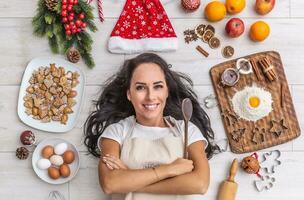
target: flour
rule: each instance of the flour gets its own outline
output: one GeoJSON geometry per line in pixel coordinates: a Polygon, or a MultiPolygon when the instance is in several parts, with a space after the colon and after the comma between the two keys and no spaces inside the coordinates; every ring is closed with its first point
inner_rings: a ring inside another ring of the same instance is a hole
{"type": "Polygon", "coordinates": [[[234,111],[239,117],[249,121],[254,121],[254,122],[268,115],[272,110],[272,98],[271,93],[265,90],[254,85],[255,86],[248,86],[246,87],[242,90],[235,93],[231,101],[233,106],[234,111]],[[255,102],[254,107],[250,104],[249,100],[254,98],[255,102]]]}

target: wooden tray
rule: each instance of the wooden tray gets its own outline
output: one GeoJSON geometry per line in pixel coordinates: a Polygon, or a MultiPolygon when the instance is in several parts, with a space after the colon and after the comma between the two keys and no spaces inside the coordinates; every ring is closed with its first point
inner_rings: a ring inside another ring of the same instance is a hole
{"type": "Polygon", "coordinates": [[[259,82],[255,73],[253,73],[246,75],[241,75],[239,80],[235,86],[231,87],[227,86],[223,87],[220,83],[220,77],[222,73],[226,68],[235,67],[236,59],[219,64],[210,69],[210,73],[216,95],[219,103],[219,107],[221,112],[227,137],[230,145],[231,151],[235,153],[241,153],[250,152],[266,148],[287,142],[299,136],[300,134],[300,129],[291,97],[283,67],[279,53],[272,51],[268,51],[242,57],[248,60],[252,60],[255,62],[266,56],[271,62],[274,65],[277,76],[277,80],[271,82],[264,76],[260,66],[257,64],[261,79],[259,82]],[[231,99],[236,91],[241,91],[244,87],[254,85],[263,88],[271,93],[273,102],[272,105],[273,110],[269,114],[269,115],[255,122],[246,120],[239,118],[237,119],[233,116],[237,116],[232,109],[231,99]],[[273,130],[274,130],[271,120],[275,120],[274,125],[282,130],[281,134],[274,133],[273,130]],[[287,128],[287,129],[280,125],[281,119],[287,128]],[[281,86],[284,97],[281,99],[281,86]]]}

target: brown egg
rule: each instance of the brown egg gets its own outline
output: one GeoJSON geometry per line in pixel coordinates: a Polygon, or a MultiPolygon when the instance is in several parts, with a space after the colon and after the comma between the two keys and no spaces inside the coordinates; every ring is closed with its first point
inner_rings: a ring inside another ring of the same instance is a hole
{"type": "Polygon", "coordinates": [[[58,179],[60,177],[60,173],[59,169],[58,169],[54,167],[49,167],[48,170],[48,174],[50,178],[54,179],[58,179]]]}
{"type": "Polygon", "coordinates": [[[69,164],[73,162],[75,158],[74,152],[71,150],[67,150],[63,155],[63,157],[64,163],[69,164]]]}
{"type": "Polygon", "coordinates": [[[70,169],[68,165],[66,164],[64,164],[60,166],[60,172],[61,176],[66,177],[68,177],[70,174],[70,169]]]}
{"type": "Polygon", "coordinates": [[[49,145],[45,146],[42,150],[42,156],[47,159],[48,159],[54,154],[54,150],[53,146],[49,145]]]}

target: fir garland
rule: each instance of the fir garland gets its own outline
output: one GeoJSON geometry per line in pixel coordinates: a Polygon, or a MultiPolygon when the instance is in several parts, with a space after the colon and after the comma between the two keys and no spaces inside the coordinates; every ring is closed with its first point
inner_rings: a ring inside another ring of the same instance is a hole
{"type": "MultiPolygon", "coordinates": [[[[93,68],[95,64],[91,53],[93,40],[89,34],[84,28],[88,28],[89,30],[93,32],[97,31],[97,28],[93,22],[94,16],[92,12],[93,8],[82,0],[78,0],[77,4],[73,5],[73,11],[77,17],[79,15],[82,13],[85,17],[81,20],[85,25],[75,33],[67,33],[66,28],[64,25],[62,15],[62,9],[63,1],[65,4],[67,0],[59,0],[52,10],[48,8],[44,0],[39,0],[38,3],[37,14],[33,17],[32,21],[33,29],[34,34],[40,37],[48,37],[50,47],[53,53],[59,53],[66,54],[71,47],[76,47],[79,51],[81,56],[86,64],[89,68],[93,68]]],[[[69,0],[72,2],[77,0],[69,0]]],[[[68,21],[76,21],[74,19],[68,21]]]]}

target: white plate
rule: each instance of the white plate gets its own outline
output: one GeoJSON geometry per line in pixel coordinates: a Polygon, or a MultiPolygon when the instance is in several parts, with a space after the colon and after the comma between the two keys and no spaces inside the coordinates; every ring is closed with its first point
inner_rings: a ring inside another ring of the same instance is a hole
{"type": "Polygon", "coordinates": [[[79,169],[80,163],[79,157],[79,153],[74,145],[67,141],[63,139],[59,138],[50,138],[42,140],[39,144],[38,144],[33,153],[32,158],[32,166],[34,170],[38,177],[42,179],[44,181],[51,184],[62,184],[67,182],[71,180],[77,173],[79,169]],[[75,154],[75,158],[73,162],[69,164],[70,170],[71,173],[69,177],[65,178],[61,177],[55,180],[50,178],[48,174],[48,170],[42,170],[37,167],[37,161],[43,158],[41,154],[42,149],[47,145],[52,145],[53,147],[58,144],[63,142],[67,144],[68,146],[67,150],[72,150],[75,154]]]}
{"type": "Polygon", "coordinates": [[[76,65],[65,60],[60,58],[41,57],[43,58],[36,58],[29,62],[24,72],[21,85],[20,87],[18,103],[18,115],[21,121],[30,126],[37,129],[50,132],[66,132],[70,130],[75,126],[77,118],[81,110],[81,104],[84,92],[85,81],[85,77],[83,72],[76,65]],[[68,114],[68,120],[66,124],[61,124],[60,122],[54,121],[44,123],[39,120],[33,119],[32,116],[25,114],[24,100],[23,99],[26,94],[26,89],[30,85],[29,81],[32,75],[33,71],[37,69],[42,66],[47,66],[49,67],[51,63],[55,63],[57,67],[61,66],[64,67],[66,71],[71,71],[73,72],[77,71],[80,75],[78,79],[80,83],[74,88],[77,92],[77,96],[74,98],[77,103],[72,107],[74,113],[68,114]]]}

